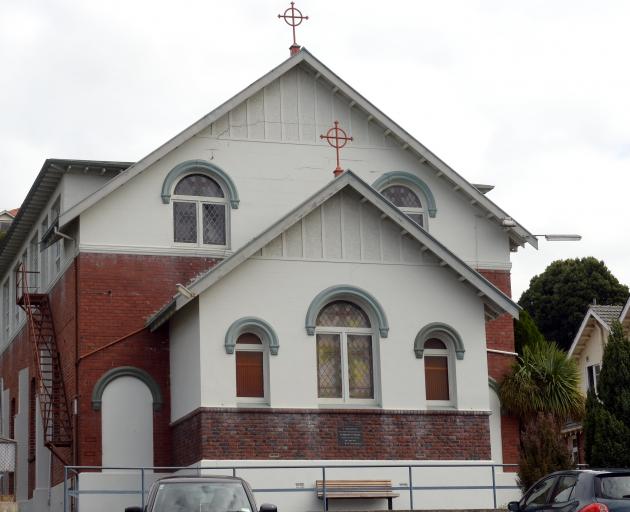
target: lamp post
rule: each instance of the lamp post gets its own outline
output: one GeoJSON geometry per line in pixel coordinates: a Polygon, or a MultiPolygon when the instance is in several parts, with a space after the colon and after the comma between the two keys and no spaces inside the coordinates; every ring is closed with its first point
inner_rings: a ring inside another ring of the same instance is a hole
{"type": "Polygon", "coordinates": [[[582,236],[578,234],[542,234],[540,235],[533,235],[536,237],[544,237],[546,241],[580,241],[582,238],[582,236]]]}

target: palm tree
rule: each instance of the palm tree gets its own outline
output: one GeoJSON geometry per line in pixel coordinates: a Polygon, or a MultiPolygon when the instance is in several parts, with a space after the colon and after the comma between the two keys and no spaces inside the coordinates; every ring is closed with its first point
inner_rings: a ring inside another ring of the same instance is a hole
{"type": "Polygon", "coordinates": [[[567,354],[555,344],[542,338],[529,341],[523,348],[523,353],[500,385],[499,395],[503,408],[518,418],[522,425],[518,479],[518,483],[524,491],[540,478],[549,472],[567,469],[572,465],[568,449],[560,434],[561,426],[568,418],[581,419],[584,413],[584,399],[579,390],[579,373],[574,360],[567,358],[567,354]]]}
{"type": "Polygon", "coordinates": [[[550,414],[560,423],[568,419],[582,419],[584,412],[584,399],[579,389],[579,373],[575,361],[566,357],[566,353],[554,343],[539,339],[523,347],[523,354],[515,364],[511,372],[500,385],[499,396],[503,407],[524,422],[536,418],[539,413],[550,414]]]}

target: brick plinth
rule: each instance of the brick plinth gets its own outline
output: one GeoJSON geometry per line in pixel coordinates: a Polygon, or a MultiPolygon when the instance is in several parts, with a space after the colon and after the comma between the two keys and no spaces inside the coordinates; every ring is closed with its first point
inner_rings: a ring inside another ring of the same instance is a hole
{"type": "Polygon", "coordinates": [[[258,459],[307,460],[314,459],[379,460],[490,460],[489,416],[484,412],[436,411],[259,409],[200,408],[172,425],[173,463],[179,467],[205,459],[223,460],[258,459]],[[344,438],[344,431],[350,430],[355,437],[356,442],[344,438]]]}

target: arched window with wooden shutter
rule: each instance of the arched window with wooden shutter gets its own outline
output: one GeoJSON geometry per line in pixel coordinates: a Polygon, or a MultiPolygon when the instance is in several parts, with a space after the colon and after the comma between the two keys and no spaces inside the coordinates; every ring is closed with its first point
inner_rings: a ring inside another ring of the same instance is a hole
{"type": "Polygon", "coordinates": [[[237,398],[261,399],[265,399],[265,347],[259,336],[250,332],[246,332],[237,337],[235,354],[236,358],[236,384],[237,398]]]}

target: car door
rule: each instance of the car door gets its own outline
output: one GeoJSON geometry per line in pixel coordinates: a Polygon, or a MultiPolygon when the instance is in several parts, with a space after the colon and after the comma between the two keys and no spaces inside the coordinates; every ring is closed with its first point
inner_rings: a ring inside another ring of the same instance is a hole
{"type": "Polygon", "coordinates": [[[550,494],[548,500],[548,506],[547,510],[551,512],[571,512],[575,510],[578,504],[578,501],[575,496],[575,489],[578,479],[578,474],[572,473],[557,475],[557,481],[550,494]]]}
{"type": "Polygon", "coordinates": [[[519,504],[519,510],[525,512],[543,512],[548,510],[550,494],[556,482],[557,478],[555,475],[543,479],[536,483],[528,492],[519,504]]]}

